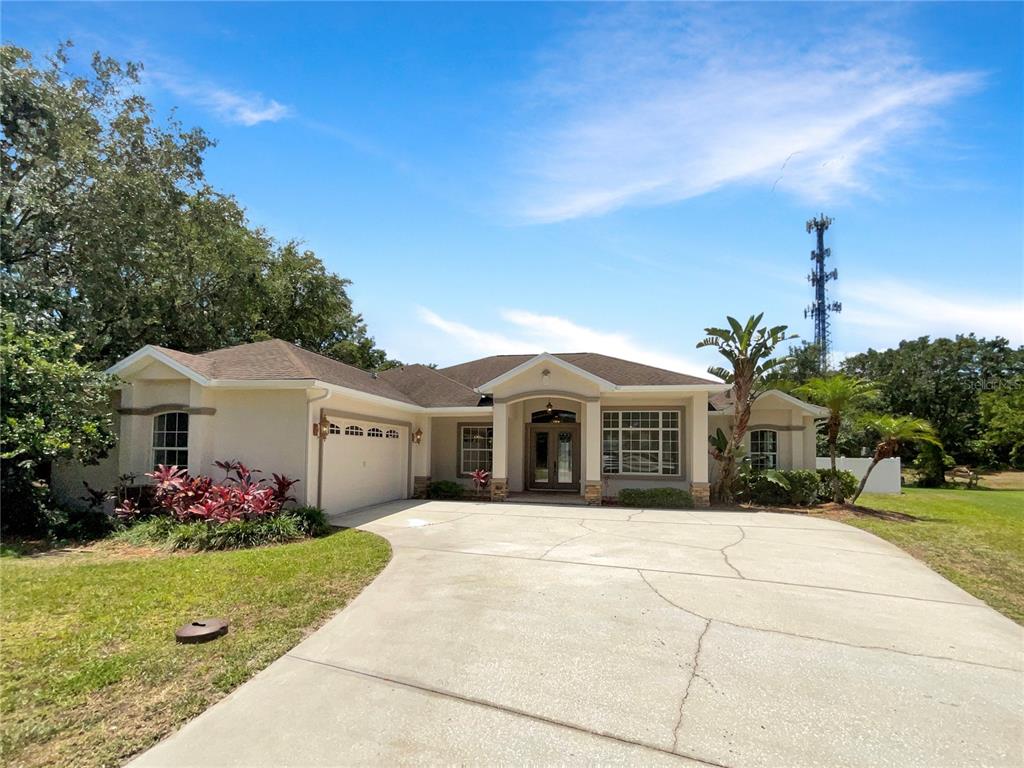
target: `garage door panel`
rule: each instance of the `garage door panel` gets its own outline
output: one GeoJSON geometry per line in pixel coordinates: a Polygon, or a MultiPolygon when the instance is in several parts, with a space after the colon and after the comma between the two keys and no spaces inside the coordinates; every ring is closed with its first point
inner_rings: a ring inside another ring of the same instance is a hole
{"type": "Polygon", "coordinates": [[[328,513],[339,513],[383,502],[407,497],[409,436],[407,428],[367,421],[336,419],[331,419],[325,444],[322,472],[322,504],[328,513]]]}

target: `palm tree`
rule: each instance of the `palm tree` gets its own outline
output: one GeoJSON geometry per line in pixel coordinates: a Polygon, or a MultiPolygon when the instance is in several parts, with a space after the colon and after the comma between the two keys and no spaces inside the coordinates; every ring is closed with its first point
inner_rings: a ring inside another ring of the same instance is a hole
{"type": "Polygon", "coordinates": [[[882,460],[894,456],[902,445],[909,443],[926,443],[942,447],[941,443],[930,424],[926,420],[908,416],[873,415],[864,419],[864,425],[879,436],[879,441],[875,448],[872,461],[851,501],[854,505],[861,494],[874,467],[882,460]]]}
{"type": "Polygon", "coordinates": [[[829,376],[813,378],[795,389],[795,393],[829,409],[830,414],[825,424],[826,437],[830,456],[832,479],[832,495],[834,503],[842,503],[844,500],[837,470],[837,445],[843,417],[856,407],[865,403],[877,393],[877,389],[871,382],[843,374],[837,373],[829,376]]]}
{"type": "Polygon", "coordinates": [[[723,503],[732,503],[738,467],[737,462],[742,450],[742,442],[749,422],[751,405],[764,387],[766,375],[786,361],[787,357],[771,358],[778,345],[797,336],[786,334],[787,326],[759,327],[763,313],[751,316],[744,325],[731,316],[726,318],[729,328],[705,327],[706,338],[697,344],[697,348],[712,346],[730,363],[731,369],[714,366],[707,370],[732,386],[731,394],[735,410],[730,433],[715,455],[720,461],[721,471],[715,491],[716,498],[723,503]]]}

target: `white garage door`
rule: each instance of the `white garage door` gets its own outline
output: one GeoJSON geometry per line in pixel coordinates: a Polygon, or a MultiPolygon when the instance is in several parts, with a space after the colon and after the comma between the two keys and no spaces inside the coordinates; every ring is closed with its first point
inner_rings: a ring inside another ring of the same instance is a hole
{"type": "Polygon", "coordinates": [[[328,514],[343,512],[407,496],[408,460],[409,437],[407,428],[385,424],[331,417],[324,452],[322,468],[322,506],[328,514]]]}

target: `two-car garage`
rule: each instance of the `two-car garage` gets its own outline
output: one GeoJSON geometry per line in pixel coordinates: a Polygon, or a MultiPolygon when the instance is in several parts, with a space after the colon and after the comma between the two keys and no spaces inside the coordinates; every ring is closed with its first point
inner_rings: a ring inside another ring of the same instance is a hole
{"type": "Polygon", "coordinates": [[[408,427],[404,425],[328,415],[321,468],[321,506],[332,513],[344,512],[387,501],[404,498],[408,495],[409,478],[410,440],[408,427]]]}

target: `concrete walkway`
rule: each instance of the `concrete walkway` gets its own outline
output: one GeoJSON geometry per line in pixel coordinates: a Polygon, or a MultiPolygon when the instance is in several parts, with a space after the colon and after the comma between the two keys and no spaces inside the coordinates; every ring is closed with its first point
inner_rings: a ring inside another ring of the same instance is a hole
{"type": "Polygon", "coordinates": [[[137,766],[461,765],[824,766],[1020,766],[1024,760],[1024,630],[886,542],[848,526],[804,516],[738,512],[686,512],[459,502],[396,502],[351,514],[334,522],[375,531],[392,541],[394,561],[345,611],[255,678],[136,761],[137,766]]]}

